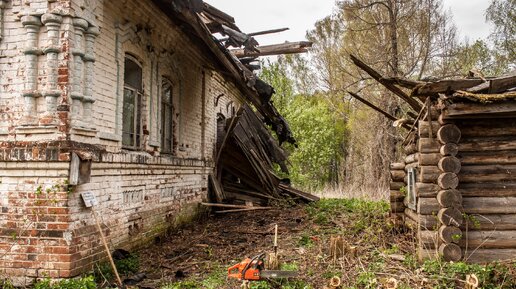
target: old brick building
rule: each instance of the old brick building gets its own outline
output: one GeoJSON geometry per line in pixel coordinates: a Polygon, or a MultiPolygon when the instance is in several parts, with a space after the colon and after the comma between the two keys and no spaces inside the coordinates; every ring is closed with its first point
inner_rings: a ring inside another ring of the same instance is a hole
{"type": "Polygon", "coordinates": [[[101,217],[105,232],[112,247],[131,248],[150,240],[173,223],[192,214],[196,203],[207,196],[208,174],[212,172],[217,135],[217,117],[231,117],[242,102],[252,103],[277,130],[285,127],[267,98],[261,98],[254,88],[253,76],[213,38],[200,16],[202,1],[13,0],[0,2],[0,203],[0,277],[12,279],[18,285],[26,284],[38,276],[69,277],[91,269],[93,263],[104,256],[91,210],[82,205],[81,192],[93,192],[98,202],[95,209],[101,217]]]}

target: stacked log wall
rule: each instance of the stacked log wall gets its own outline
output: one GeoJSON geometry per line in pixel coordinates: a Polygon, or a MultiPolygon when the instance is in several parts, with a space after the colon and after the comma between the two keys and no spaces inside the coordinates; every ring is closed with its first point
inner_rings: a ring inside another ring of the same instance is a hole
{"type": "Polygon", "coordinates": [[[392,163],[390,166],[390,174],[391,178],[390,187],[390,200],[391,214],[398,220],[403,220],[403,213],[405,206],[403,202],[405,197],[405,193],[404,188],[406,188],[405,177],[406,179],[405,169],[405,165],[404,161],[399,163],[392,163]]]}
{"type": "Polygon", "coordinates": [[[435,110],[431,110],[424,119],[418,122],[417,161],[414,165],[417,167],[416,184],[416,192],[417,202],[415,211],[407,208],[404,213],[408,216],[417,224],[418,248],[418,255],[420,259],[429,258],[436,258],[439,241],[437,237],[437,231],[439,224],[437,216],[440,208],[437,198],[439,190],[438,182],[440,175],[440,171],[438,165],[441,158],[440,151],[441,146],[436,138],[441,125],[437,120],[438,116],[435,110]]]}
{"type": "Polygon", "coordinates": [[[512,117],[500,118],[457,120],[456,124],[460,129],[462,136],[457,157],[461,160],[462,168],[458,175],[459,179],[458,189],[462,196],[465,220],[461,227],[464,233],[464,237],[459,244],[464,252],[464,259],[471,262],[484,262],[516,258],[516,118],[512,117]]]}

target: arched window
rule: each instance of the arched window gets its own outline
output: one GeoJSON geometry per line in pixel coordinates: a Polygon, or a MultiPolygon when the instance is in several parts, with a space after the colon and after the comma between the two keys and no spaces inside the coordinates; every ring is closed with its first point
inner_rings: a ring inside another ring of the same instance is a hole
{"type": "Polygon", "coordinates": [[[131,149],[136,149],[141,147],[142,141],[142,106],[143,94],[142,73],[142,69],[137,60],[129,55],[125,56],[124,73],[124,96],[123,100],[122,143],[123,147],[131,149]]]}
{"type": "Polygon", "coordinates": [[[163,78],[162,84],[161,95],[161,152],[167,154],[173,153],[173,115],[174,111],[173,104],[173,86],[171,82],[167,78],[163,78]]]}

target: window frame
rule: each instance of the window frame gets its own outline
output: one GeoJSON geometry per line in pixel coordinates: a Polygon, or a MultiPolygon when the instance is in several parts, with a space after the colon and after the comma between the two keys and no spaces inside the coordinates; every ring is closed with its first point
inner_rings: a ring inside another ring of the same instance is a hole
{"type": "Polygon", "coordinates": [[[160,145],[162,154],[175,155],[174,140],[174,121],[173,119],[175,110],[174,107],[174,84],[168,77],[162,76],[160,95],[160,104],[161,108],[160,113],[160,118],[161,122],[160,129],[160,145]],[[163,94],[167,91],[171,92],[170,93],[170,98],[168,102],[165,99],[165,95],[163,94]],[[171,117],[169,117],[170,123],[166,124],[166,115],[167,111],[171,117]],[[169,149],[165,150],[165,143],[169,141],[168,146],[169,149]],[[168,129],[169,137],[167,140],[166,136],[166,129],[168,129]],[[165,90],[167,84],[170,89],[165,90]]]}
{"type": "Polygon", "coordinates": [[[143,103],[144,99],[143,84],[143,65],[138,59],[130,54],[126,54],[124,58],[124,78],[123,89],[122,112],[122,149],[138,150],[143,147],[143,103]],[[132,131],[128,132],[124,131],[124,123],[126,111],[125,107],[126,101],[126,93],[128,90],[134,97],[133,104],[135,109],[132,111],[133,117],[132,131]],[[140,80],[140,87],[135,87],[127,83],[125,77],[126,77],[127,61],[133,62],[140,70],[141,79],[140,80]],[[124,143],[124,136],[127,134],[132,135],[131,140],[131,144],[124,143]]]}

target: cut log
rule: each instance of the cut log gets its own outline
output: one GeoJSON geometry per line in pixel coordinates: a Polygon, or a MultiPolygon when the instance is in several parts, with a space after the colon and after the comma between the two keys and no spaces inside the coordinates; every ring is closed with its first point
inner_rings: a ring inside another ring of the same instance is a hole
{"type": "Polygon", "coordinates": [[[430,166],[437,165],[441,159],[442,157],[440,153],[420,153],[419,156],[419,164],[422,166],[430,166]]]}
{"type": "Polygon", "coordinates": [[[390,172],[391,178],[393,181],[398,182],[403,182],[405,177],[406,176],[405,171],[401,170],[391,170],[390,172]]]}
{"type": "Polygon", "coordinates": [[[506,151],[508,152],[487,152],[482,151],[475,153],[461,153],[460,158],[461,164],[466,165],[516,165],[516,152],[506,151]]]}
{"type": "Polygon", "coordinates": [[[407,185],[403,182],[391,182],[390,185],[390,190],[394,190],[398,191],[402,188],[406,186],[407,185]]]}
{"type": "Polygon", "coordinates": [[[463,197],[516,197],[516,183],[497,183],[460,183],[459,188],[463,197]]]}
{"type": "Polygon", "coordinates": [[[453,120],[446,118],[446,114],[445,113],[441,113],[438,117],[438,121],[441,126],[447,124],[454,123],[454,120],[453,120]]]}
{"type": "Polygon", "coordinates": [[[459,243],[460,240],[463,239],[463,235],[462,231],[458,227],[452,226],[441,226],[439,229],[439,238],[445,243],[459,243]]]}
{"type": "Polygon", "coordinates": [[[461,211],[456,208],[444,208],[438,211],[438,218],[442,225],[443,224],[448,226],[452,226],[459,227],[463,222],[463,216],[461,212],[461,211]]]}
{"type": "Polygon", "coordinates": [[[475,250],[471,250],[465,253],[464,260],[471,263],[488,263],[496,261],[510,261],[514,260],[514,256],[516,256],[516,249],[479,249],[475,250]]]}
{"type": "Polygon", "coordinates": [[[442,145],[439,150],[441,155],[446,156],[450,156],[455,157],[457,154],[459,150],[459,148],[457,144],[451,143],[447,143],[449,144],[442,145]]]}
{"type": "Polygon", "coordinates": [[[418,214],[423,215],[429,215],[436,214],[439,212],[440,206],[436,198],[419,198],[417,204],[417,210],[418,214]]]}
{"type": "Polygon", "coordinates": [[[464,232],[464,237],[460,244],[461,247],[466,248],[466,245],[469,250],[473,250],[479,248],[498,248],[502,249],[507,248],[516,248],[516,231],[498,231],[472,231],[464,232]]]}
{"type": "Polygon", "coordinates": [[[462,197],[459,190],[443,190],[438,193],[437,198],[438,201],[441,206],[446,208],[447,207],[461,207],[462,205],[462,197]]]}
{"type": "Polygon", "coordinates": [[[307,52],[308,48],[312,46],[312,42],[301,41],[299,42],[290,42],[279,44],[270,45],[262,46],[257,46],[256,48],[259,52],[251,51],[247,51],[247,52],[243,49],[233,49],[229,51],[237,58],[248,57],[253,57],[273,55],[290,54],[307,52]]]}
{"type": "Polygon", "coordinates": [[[464,152],[495,151],[499,151],[516,150],[516,143],[513,139],[509,139],[503,138],[505,139],[468,139],[463,142],[459,144],[459,150],[461,153],[464,152]]]}
{"type": "Polygon", "coordinates": [[[441,188],[446,190],[447,189],[456,189],[459,183],[459,179],[457,175],[458,174],[447,172],[439,175],[437,182],[440,187],[441,188]]]}
{"type": "Polygon", "coordinates": [[[516,197],[463,197],[463,201],[462,203],[465,213],[470,214],[516,214],[516,197]]]}
{"type": "Polygon", "coordinates": [[[416,188],[417,196],[420,197],[436,197],[440,189],[440,188],[437,184],[425,183],[418,182],[417,184],[416,182],[416,188]]]}
{"type": "Polygon", "coordinates": [[[421,166],[419,172],[418,181],[424,183],[436,183],[441,173],[437,166],[421,166]]]}
{"type": "Polygon", "coordinates": [[[420,138],[418,142],[418,149],[420,153],[438,153],[440,149],[441,145],[436,138],[431,138],[433,139],[427,138],[420,138]]]}
{"type": "Polygon", "coordinates": [[[418,134],[420,138],[429,138],[430,136],[430,126],[432,129],[432,134],[433,138],[435,138],[439,129],[440,129],[441,125],[436,121],[432,121],[432,122],[420,120],[418,123],[418,134]]]}
{"type": "Polygon", "coordinates": [[[461,132],[459,128],[456,125],[452,124],[446,124],[439,129],[437,133],[437,137],[441,144],[454,143],[456,144],[459,143],[461,136],[461,132]]]}
{"type": "Polygon", "coordinates": [[[447,244],[442,244],[439,248],[439,252],[445,261],[451,261],[456,262],[461,260],[462,258],[462,250],[458,245],[451,243],[445,243],[447,244]]]}
{"type": "Polygon", "coordinates": [[[390,166],[390,170],[404,170],[405,168],[405,163],[403,162],[399,163],[391,163],[390,166]]]}
{"type": "Polygon", "coordinates": [[[410,164],[413,163],[418,162],[419,158],[419,153],[415,153],[413,154],[407,155],[404,160],[406,164],[410,164]]]}
{"type": "Polygon", "coordinates": [[[461,164],[460,160],[455,157],[449,156],[448,156],[441,158],[438,162],[438,168],[443,172],[448,172],[457,174],[460,172],[461,168],[461,164]]]}
{"type": "Polygon", "coordinates": [[[460,122],[461,133],[463,138],[478,138],[487,137],[516,136],[516,120],[513,118],[508,118],[504,119],[501,119],[486,121],[485,120],[481,122],[469,121],[460,122]]]}
{"type": "Polygon", "coordinates": [[[460,227],[464,231],[472,231],[476,230],[491,231],[497,230],[499,231],[512,230],[516,231],[516,214],[485,214],[481,215],[475,214],[470,214],[465,220],[464,224],[460,227]]]}
{"type": "Polygon", "coordinates": [[[460,178],[460,182],[468,183],[469,182],[512,182],[516,181],[516,165],[484,165],[482,166],[465,166],[461,169],[460,178]]]}

